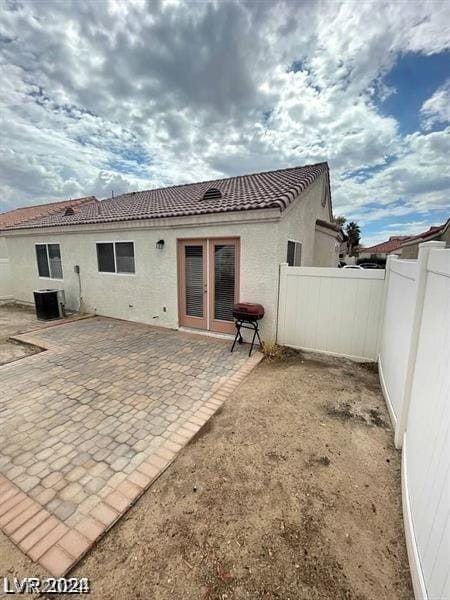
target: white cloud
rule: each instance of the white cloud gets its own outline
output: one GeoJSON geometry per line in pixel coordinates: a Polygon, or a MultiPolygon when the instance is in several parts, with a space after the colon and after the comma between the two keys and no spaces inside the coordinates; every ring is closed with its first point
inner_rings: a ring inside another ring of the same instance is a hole
{"type": "MultiPolygon", "coordinates": [[[[437,211],[444,203],[447,142],[443,132],[421,132],[402,137],[396,120],[380,113],[375,100],[395,91],[386,89],[382,79],[402,52],[436,53],[448,46],[450,15],[446,3],[337,2],[271,3],[224,2],[199,3],[171,2],[15,2],[11,0],[0,11],[0,126],[2,133],[0,157],[0,208],[76,195],[97,193],[100,197],[129,190],[327,160],[331,167],[335,212],[369,223],[387,216],[437,211]],[[375,167],[376,172],[363,179],[354,173],[375,167]],[[294,63],[302,68],[296,72],[288,67],[294,63]]],[[[424,118],[436,118],[438,103],[430,98],[424,106],[424,118]]]]}
{"type": "Polygon", "coordinates": [[[439,87],[431,97],[425,101],[421,108],[421,114],[423,121],[424,128],[427,130],[431,129],[435,124],[448,123],[450,122],[450,80],[448,80],[440,87],[439,87]]]}
{"type": "Polygon", "coordinates": [[[351,214],[363,225],[391,216],[400,216],[414,213],[431,214],[449,207],[448,192],[450,188],[450,171],[447,158],[450,152],[450,127],[442,131],[427,133],[415,133],[408,136],[402,141],[396,160],[360,181],[355,178],[348,178],[337,183],[334,196],[343,214],[351,214]]]}

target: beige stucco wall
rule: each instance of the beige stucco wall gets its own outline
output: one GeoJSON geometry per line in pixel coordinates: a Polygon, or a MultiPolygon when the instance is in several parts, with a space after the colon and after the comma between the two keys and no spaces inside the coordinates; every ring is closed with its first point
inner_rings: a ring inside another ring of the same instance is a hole
{"type": "MultiPolygon", "coordinates": [[[[315,266],[315,248],[316,220],[321,219],[326,221],[330,221],[330,213],[329,198],[322,207],[322,201],[326,192],[326,179],[324,174],[318,180],[303,193],[299,202],[294,202],[287,210],[282,213],[282,217],[280,221],[278,255],[280,264],[286,262],[287,256],[287,240],[292,240],[302,242],[302,255],[301,266],[315,266]]],[[[334,263],[322,266],[335,266],[334,263]]]]}
{"type": "Polygon", "coordinates": [[[174,229],[145,228],[141,227],[122,229],[110,231],[105,227],[100,231],[81,231],[73,234],[68,231],[26,236],[8,237],[8,245],[10,254],[14,297],[19,301],[33,302],[33,290],[47,288],[65,289],[67,307],[78,310],[79,300],[78,276],[74,271],[75,264],[80,266],[83,306],[83,310],[103,315],[174,328],[178,328],[177,271],[177,238],[204,237],[240,237],[240,299],[261,303],[267,309],[262,328],[265,337],[275,339],[275,328],[278,272],[277,249],[277,222],[228,224],[211,226],[178,227],[174,229]],[[134,241],[136,274],[100,274],[97,268],[96,241],[134,241]],[[34,244],[50,242],[60,243],[64,278],[60,281],[38,277],[34,244]],[[155,243],[160,239],[165,239],[164,250],[158,250],[155,243]]]}
{"type": "Polygon", "coordinates": [[[336,236],[332,231],[321,227],[316,227],[314,246],[314,262],[313,266],[318,267],[337,267],[339,262],[339,245],[337,241],[336,236]]]}
{"type": "Polygon", "coordinates": [[[6,239],[2,236],[0,236],[0,301],[7,301],[12,299],[11,277],[10,274],[10,266],[8,258],[8,252],[7,248],[6,239]]]}
{"type": "Polygon", "coordinates": [[[79,265],[82,291],[82,310],[108,316],[174,328],[178,328],[177,267],[177,238],[240,237],[240,300],[260,303],[265,307],[266,313],[261,325],[263,338],[275,340],[279,269],[279,264],[286,261],[287,239],[302,241],[302,265],[314,265],[315,223],[317,218],[329,220],[329,207],[320,205],[324,192],[324,176],[310,188],[298,202],[282,213],[277,209],[224,215],[128,222],[33,231],[8,233],[7,241],[10,258],[14,299],[25,302],[33,302],[33,290],[47,288],[64,289],[68,308],[79,310],[79,282],[73,266],[79,265]],[[97,266],[96,241],[134,241],[136,274],[99,274],[97,266]],[[62,282],[38,277],[35,253],[35,243],[60,243],[64,277],[62,282]],[[158,250],[155,243],[161,239],[165,240],[164,250],[158,250]]]}
{"type": "Polygon", "coordinates": [[[9,257],[8,256],[8,252],[7,248],[6,239],[2,236],[0,234],[0,259],[9,257]]]}

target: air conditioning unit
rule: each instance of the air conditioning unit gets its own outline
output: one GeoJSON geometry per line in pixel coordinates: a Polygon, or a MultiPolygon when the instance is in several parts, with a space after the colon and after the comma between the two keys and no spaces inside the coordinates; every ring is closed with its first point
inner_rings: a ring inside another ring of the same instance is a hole
{"type": "Polygon", "coordinates": [[[40,320],[49,320],[58,319],[65,316],[65,299],[64,290],[50,289],[34,290],[34,298],[37,318],[40,320]]]}

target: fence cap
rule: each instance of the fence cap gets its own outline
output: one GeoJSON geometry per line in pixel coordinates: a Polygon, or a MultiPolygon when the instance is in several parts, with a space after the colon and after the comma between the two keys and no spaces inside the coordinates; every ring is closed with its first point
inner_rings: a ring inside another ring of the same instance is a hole
{"type": "Polygon", "coordinates": [[[445,248],[446,244],[444,241],[428,241],[426,242],[421,242],[419,245],[420,248],[424,247],[427,248],[445,248]]]}

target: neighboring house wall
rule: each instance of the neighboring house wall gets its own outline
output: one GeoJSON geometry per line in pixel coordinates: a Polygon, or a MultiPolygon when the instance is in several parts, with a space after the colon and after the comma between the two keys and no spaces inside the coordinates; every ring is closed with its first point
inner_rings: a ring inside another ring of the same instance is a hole
{"type": "MultiPolygon", "coordinates": [[[[285,263],[287,258],[287,244],[288,240],[294,240],[302,243],[302,255],[301,266],[314,266],[314,262],[316,226],[316,220],[321,219],[325,221],[330,221],[330,212],[329,198],[326,199],[325,207],[321,205],[326,191],[326,176],[323,175],[303,193],[298,201],[291,204],[289,208],[282,213],[279,229],[278,263],[285,263]]],[[[334,266],[334,263],[330,262],[327,266],[334,266]]],[[[324,245],[328,248],[328,242],[324,245]]]]}
{"type": "MultiPolygon", "coordinates": [[[[420,240],[414,244],[406,245],[402,246],[401,251],[401,259],[416,259],[418,256],[419,244],[423,242],[420,240]]],[[[446,247],[450,247],[450,227],[440,235],[435,237],[432,241],[442,241],[446,243],[446,247]]]]}
{"type": "MultiPolygon", "coordinates": [[[[402,259],[417,259],[419,250],[419,244],[425,240],[419,239],[416,243],[410,244],[406,244],[400,248],[399,253],[402,259]]],[[[450,246],[450,228],[448,225],[441,235],[437,235],[436,237],[432,237],[429,241],[440,241],[445,242],[445,245],[448,249],[450,246]]]]}
{"type": "Polygon", "coordinates": [[[401,250],[400,254],[402,259],[416,259],[418,256],[418,244],[410,244],[412,245],[402,247],[401,250]]]}
{"type": "Polygon", "coordinates": [[[238,223],[225,223],[213,226],[197,225],[191,220],[191,226],[163,228],[155,226],[144,228],[140,222],[128,223],[117,223],[94,230],[89,226],[80,227],[78,232],[49,230],[44,234],[19,235],[7,239],[14,274],[13,289],[14,297],[20,301],[33,302],[33,290],[41,288],[65,289],[68,308],[79,309],[79,285],[74,266],[79,264],[82,288],[83,310],[107,316],[174,328],[178,328],[177,273],[177,238],[240,237],[240,300],[261,303],[267,311],[261,325],[263,335],[268,339],[274,339],[277,301],[278,259],[277,234],[278,222],[238,223]],[[97,271],[96,241],[122,241],[134,241],[136,274],[106,274],[97,271]],[[35,252],[35,243],[60,243],[64,281],[39,278],[37,270],[35,252]],[[155,243],[160,239],[165,239],[164,250],[158,250],[155,243]]]}
{"type": "Polygon", "coordinates": [[[388,254],[384,253],[368,252],[361,251],[359,254],[359,259],[368,259],[366,260],[375,259],[386,259],[388,255],[388,254]]]}
{"type": "Polygon", "coordinates": [[[313,266],[318,267],[337,267],[339,260],[339,244],[336,237],[336,233],[334,233],[330,230],[316,225],[316,228],[314,246],[314,257],[313,266]]]}

